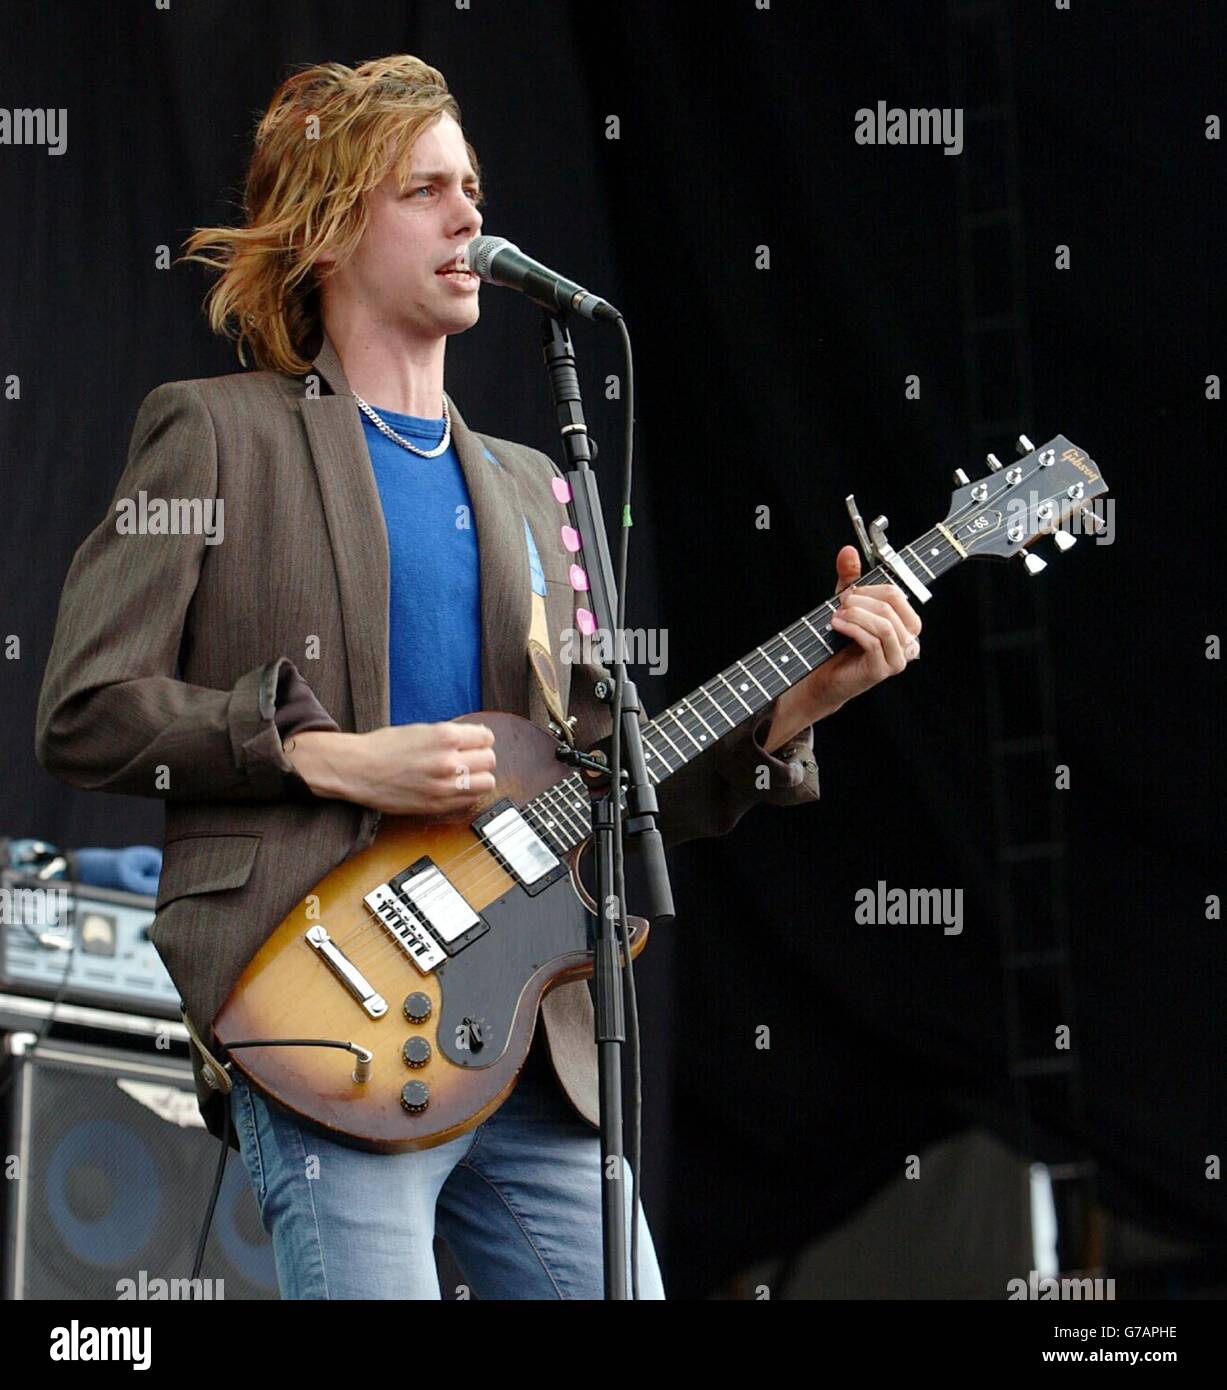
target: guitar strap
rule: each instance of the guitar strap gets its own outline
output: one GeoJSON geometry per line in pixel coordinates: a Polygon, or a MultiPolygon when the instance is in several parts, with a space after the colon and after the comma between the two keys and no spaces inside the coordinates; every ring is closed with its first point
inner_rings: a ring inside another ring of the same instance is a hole
{"type": "Polygon", "coordinates": [[[533,589],[531,595],[531,624],[527,647],[529,664],[550,714],[560,733],[560,738],[573,747],[572,729],[568,723],[558,686],[556,669],[552,653],[544,597],[533,589]]]}
{"type": "Polygon", "coordinates": [[[202,1076],[206,1084],[213,1090],[228,1095],[232,1088],[231,1078],[225,1067],[205,1045],[198,1031],[180,1001],[181,1005],[180,1011],[183,1024],[189,1036],[190,1043],[196,1047],[202,1058],[202,1076]]]}

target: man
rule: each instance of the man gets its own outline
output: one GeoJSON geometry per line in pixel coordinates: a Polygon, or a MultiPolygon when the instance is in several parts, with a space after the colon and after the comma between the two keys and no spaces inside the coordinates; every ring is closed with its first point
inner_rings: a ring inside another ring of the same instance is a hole
{"type": "MultiPolygon", "coordinates": [[[[550,719],[525,653],[533,593],[543,598],[552,644],[576,621],[552,461],[529,447],[471,432],[442,388],[446,339],[478,321],[478,281],[456,262],[481,225],[479,171],[442,74],[406,54],[347,68],[333,63],[298,72],[280,87],[258,129],[246,190],[246,226],[198,230],[188,250],[222,272],[211,294],[210,321],[253,348],[260,371],[160,386],[143,401],[116,499],[169,497],[217,500],[220,534],[122,534],[109,517],[81,545],[68,576],[38,713],[38,755],[48,770],[82,788],[160,796],[166,801],[165,854],[153,937],[207,1048],[210,1022],[262,940],[329,869],[372,842],[380,813],[459,817],[497,785],[492,733],[455,717],[484,707],[550,719]]],[[[229,1094],[237,1141],[273,1242],[283,1297],[440,1297],[431,1244],[437,1221],[478,1297],[601,1297],[601,1266],[595,1049],[590,994],[582,981],[547,995],[530,1059],[508,1101],[474,1131],[422,1153],[371,1155],[305,1129],[235,1074],[229,1094]]],[[[848,546],[836,560],[844,602],[835,624],[854,644],[662,785],[660,826],[667,843],[727,832],[753,803],[798,804],[818,797],[811,725],[915,656],[920,623],[897,589],[851,590],[860,562],[848,546]]],[[[609,710],[593,694],[600,667],[561,665],[557,685],[581,748],[609,733],[609,710]]],[[[641,1295],[664,1297],[650,1233],[640,1224],[641,1295]]],[[[198,1094],[210,1131],[219,1135],[223,1103],[194,1052],[198,1094]]]]}

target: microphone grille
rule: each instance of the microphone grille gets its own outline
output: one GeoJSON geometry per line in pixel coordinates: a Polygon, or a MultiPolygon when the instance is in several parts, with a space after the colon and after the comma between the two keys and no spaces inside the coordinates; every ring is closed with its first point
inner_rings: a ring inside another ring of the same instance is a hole
{"type": "Polygon", "coordinates": [[[470,268],[483,280],[487,279],[491,263],[495,255],[503,249],[518,249],[505,238],[486,235],[479,235],[469,243],[466,252],[466,257],[470,268]]]}

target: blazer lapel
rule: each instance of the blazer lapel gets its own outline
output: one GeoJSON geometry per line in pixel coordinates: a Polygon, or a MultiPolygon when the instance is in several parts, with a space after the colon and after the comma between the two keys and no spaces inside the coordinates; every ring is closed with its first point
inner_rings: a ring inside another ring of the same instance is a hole
{"type": "Polygon", "coordinates": [[[364,733],[388,724],[390,705],[388,664],[389,560],[383,511],[358,410],[335,351],[326,335],[312,368],[335,393],[303,398],[300,406],[317,472],[340,595],[355,732],[364,733]]]}
{"type": "Polygon", "coordinates": [[[509,711],[526,717],[530,711],[527,645],[531,616],[530,577],[524,515],[517,486],[510,473],[466,425],[452,398],[447,394],[454,443],[472,503],[480,560],[483,706],[488,709],[509,711]]]}
{"type": "MultiPolygon", "coordinates": [[[[388,660],[390,563],[382,508],[360,417],[338,355],[325,333],[312,369],[334,393],[302,399],[300,405],[320,485],[339,588],[356,733],[388,724],[390,704],[388,660]]],[[[530,617],[530,580],[522,507],[514,479],[466,425],[452,398],[447,394],[453,441],[470,496],[479,550],[483,707],[526,715],[531,710],[527,645],[530,617]]]]}

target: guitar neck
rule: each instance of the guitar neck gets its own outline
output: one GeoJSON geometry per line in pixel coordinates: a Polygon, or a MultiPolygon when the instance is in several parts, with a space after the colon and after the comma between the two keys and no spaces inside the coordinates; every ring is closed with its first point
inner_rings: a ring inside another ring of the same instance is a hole
{"type": "MultiPolygon", "coordinates": [[[[653,782],[660,783],[810,674],[851,641],[831,628],[831,620],[839,601],[833,597],[772,637],[644,725],[642,733],[646,764],[653,782]]],[[[935,580],[965,558],[944,527],[936,527],[898,553],[923,584],[935,580]]],[[[897,582],[894,576],[882,565],[858,579],[858,588],[897,582]]]]}
{"type": "MultiPolygon", "coordinates": [[[[643,725],[642,734],[647,774],[658,785],[820,666],[850,641],[832,630],[830,621],[839,604],[833,597],[643,725]]],[[[589,791],[581,774],[575,771],[520,808],[533,829],[559,853],[581,844],[591,832],[589,791]]],[[[939,577],[966,557],[944,526],[938,526],[898,553],[925,584],[939,577]]],[[[857,580],[858,588],[896,582],[887,568],[879,566],[857,580]]]]}
{"type": "MultiPolygon", "coordinates": [[[[945,521],[896,553],[918,581],[926,586],[972,554],[1005,559],[1025,553],[1030,574],[1045,567],[1026,547],[1047,534],[1053,534],[1059,549],[1068,549],[1073,536],[1058,533],[1108,489],[1095,461],[1061,434],[1037,448],[1023,435],[1019,436],[1020,459],[1007,469],[990,453],[990,476],[973,484],[959,471],[960,486],[952,493],[945,521]]],[[[646,769],[653,783],[658,785],[796,685],[850,642],[830,626],[840,600],[832,598],[765,642],[641,727],[646,769]]],[[[564,778],[521,809],[538,835],[562,852],[578,845],[591,833],[589,788],[579,772],[564,778]]],[[[891,570],[883,564],[857,580],[860,588],[896,582],[891,570]]]]}

